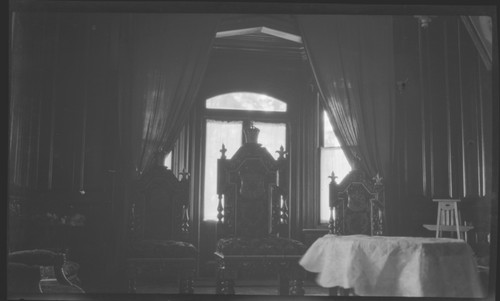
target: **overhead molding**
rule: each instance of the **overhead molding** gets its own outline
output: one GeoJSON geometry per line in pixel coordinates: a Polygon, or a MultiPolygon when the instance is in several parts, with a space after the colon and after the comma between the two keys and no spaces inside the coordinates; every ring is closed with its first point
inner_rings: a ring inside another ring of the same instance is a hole
{"type": "Polygon", "coordinates": [[[233,30],[223,31],[216,33],[216,38],[223,38],[237,36],[252,34],[266,34],[297,43],[302,44],[302,39],[300,36],[273,29],[266,27],[252,27],[254,28],[249,28],[233,30]]]}

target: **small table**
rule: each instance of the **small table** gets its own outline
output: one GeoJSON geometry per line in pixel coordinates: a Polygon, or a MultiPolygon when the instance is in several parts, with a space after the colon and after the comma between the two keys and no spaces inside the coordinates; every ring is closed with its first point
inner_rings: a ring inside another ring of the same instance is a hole
{"type": "Polygon", "coordinates": [[[447,238],[393,237],[358,235],[342,236],[327,234],[314,242],[298,263],[308,271],[318,273],[317,282],[320,286],[329,288],[334,287],[353,288],[356,295],[365,296],[461,297],[485,297],[478,276],[477,267],[471,247],[463,240],[447,238]]]}

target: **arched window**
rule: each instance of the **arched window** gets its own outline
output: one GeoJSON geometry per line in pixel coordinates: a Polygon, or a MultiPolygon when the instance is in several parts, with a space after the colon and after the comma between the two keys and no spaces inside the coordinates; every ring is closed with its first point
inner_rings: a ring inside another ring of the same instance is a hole
{"type": "Polygon", "coordinates": [[[279,155],[275,151],[282,146],[287,150],[287,124],[286,120],[287,104],[275,98],[263,94],[244,92],[235,92],[216,96],[206,100],[205,144],[204,190],[203,220],[217,220],[217,213],[218,197],[216,193],[217,165],[217,160],[221,155],[220,150],[223,143],[227,150],[225,154],[229,159],[243,143],[243,122],[248,121],[253,121],[255,126],[260,129],[259,141],[276,159],[279,155]]]}
{"type": "Polygon", "coordinates": [[[216,96],[211,98],[206,101],[206,109],[211,109],[243,110],[250,111],[262,111],[287,112],[287,104],[284,102],[269,96],[262,94],[246,92],[236,92],[216,96]]]}

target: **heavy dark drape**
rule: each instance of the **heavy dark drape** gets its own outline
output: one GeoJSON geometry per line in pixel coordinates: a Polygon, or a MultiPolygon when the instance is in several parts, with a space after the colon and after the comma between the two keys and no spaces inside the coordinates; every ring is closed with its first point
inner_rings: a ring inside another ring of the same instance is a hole
{"type": "MultiPolygon", "coordinates": [[[[206,67],[218,19],[217,15],[147,14],[104,13],[23,12],[14,14],[12,33],[12,92],[10,118],[11,140],[9,145],[13,163],[10,167],[11,181],[19,187],[32,187],[53,193],[55,201],[65,202],[77,198],[96,204],[109,204],[109,210],[89,212],[88,219],[103,215],[106,221],[94,227],[100,227],[95,236],[101,237],[105,247],[91,244],[88,258],[95,258],[94,262],[106,261],[106,267],[101,267],[99,271],[107,272],[112,279],[121,278],[114,276],[125,274],[121,269],[127,224],[129,183],[153,162],[156,150],[170,151],[186,122],[206,67]]],[[[118,283],[116,288],[124,286],[118,283]]]]}
{"type": "Polygon", "coordinates": [[[207,65],[218,17],[211,15],[188,15],[142,14],[123,17],[121,26],[122,44],[121,63],[123,69],[120,75],[119,89],[120,93],[119,100],[124,106],[129,105],[131,110],[119,116],[120,127],[130,129],[121,131],[123,140],[130,139],[134,168],[140,174],[153,163],[155,153],[160,150],[170,151],[182,128],[186,122],[207,65]]]}
{"type": "Polygon", "coordinates": [[[392,155],[394,102],[394,82],[392,20],[391,16],[297,16],[308,57],[326,110],[351,165],[364,169],[369,175],[374,176],[378,173],[383,177],[388,177],[390,160],[392,155]]]}
{"type": "MultiPolygon", "coordinates": [[[[174,148],[174,144],[188,120],[199,87],[203,78],[208,61],[212,42],[215,36],[218,17],[214,15],[203,15],[133,14],[120,17],[117,53],[118,61],[117,106],[117,121],[120,140],[119,145],[124,146],[119,152],[122,172],[120,186],[127,187],[131,179],[138,176],[155,162],[157,152],[161,150],[168,152],[174,148]]],[[[119,228],[127,231],[126,217],[119,228]]],[[[129,208],[126,204],[123,208],[123,217],[127,216],[129,208]]],[[[125,204],[129,203],[129,194],[124,193],[125,204]]],[[[118,268],[122,266],[120,262],[117,263],[118,268]]],[[[121,233],[124,238],[127,233],[121,233]]]]}

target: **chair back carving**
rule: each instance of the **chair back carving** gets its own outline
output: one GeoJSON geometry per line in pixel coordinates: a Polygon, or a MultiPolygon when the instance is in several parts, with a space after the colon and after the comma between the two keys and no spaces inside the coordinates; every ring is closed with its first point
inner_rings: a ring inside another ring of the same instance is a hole
{"type": "Polygon", "coordinates": [[[218,238],[225,237],[264,237],[270,234],[278,236],[287,236],[286,226],[288,222],[287,187],[283,184],[287,178],[287,160],[282,154],[276,161],[266,149],[256,142],[249,142],[241,146],[231,159],[225,158],[224,153],[218,161],[218,174],[217,189],[219,200],[217,234],[218,238]]]}
{"type": "Polygon", "coordinates": [[[130,211],[129,230],[132,241],[136,241],[145,239],[178,240],[187,240],[189,232],[189,217],[188,213],[189,197],[189,180],[185,176],[179,181],[172,171],[162,166],[153,166],[136,181],[133,186],[132,201],[130,211]]]}
{"type": "Polygon", "coordinates": [[[333,176],[330,185],[330,206],[332,211],[330,221],[330,232],[335,234],[346,235],[360,234],[371,235],[383,235],[384,231],[385,208],[384,189],[381,178],[377,176],[369,180],[364,172],[360,170],[352,170],[338,185],[335,181],[333,176]]]}

